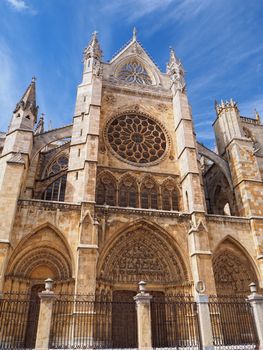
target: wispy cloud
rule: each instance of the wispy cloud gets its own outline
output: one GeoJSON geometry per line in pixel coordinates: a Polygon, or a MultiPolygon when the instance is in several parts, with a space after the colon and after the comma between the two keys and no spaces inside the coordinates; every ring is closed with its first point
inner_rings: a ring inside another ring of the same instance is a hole
{"type": "Polygon", "coordinates": [[[211,3],[211,0],[128,0],[124,2],[123,0],[112,0],[102,7],[102,11],[112,14],[114,13],[124,18],[130,22],[134,22],[148,16],[158,13],[166,13],[166,15],[161,18],[159,17],[154,26],[149,27],[148,30],[152,32],[154,30],[161,27],[162,25],[170,22],[181,21],[197,16],[200,12],[206,8],[209,3],[211,3]]]}
{"type": "Polygon", "coordinates": [[[13,8],[18,11],[22,11],[28,9],[29,9],[29,7],[25,2],[24,0],[6,0],[12,7],[13,8]]]}
{"type": "Polygon", "coordinates": [[[37,13],[37,11],[31,7],[25,2],[27,1],[21,0],[6,0],[6,1],[10,6],[13,9],[18,12],[24,12],[26,11],[32,15],[36,15],[37,13]]]}
{"type": "Polygon", "coordinates": [[[103,12],[112,13],[118,14],[118,15],[126,18],[131,22],[139,19],[147,15],[149,15],[158,10],[163,10],[175,0],[161,0],[163,1],[157,0],[128,0],[124,2],[123,0],[114,0],[109,2],[104,6],[102,8],[103,12]]]}

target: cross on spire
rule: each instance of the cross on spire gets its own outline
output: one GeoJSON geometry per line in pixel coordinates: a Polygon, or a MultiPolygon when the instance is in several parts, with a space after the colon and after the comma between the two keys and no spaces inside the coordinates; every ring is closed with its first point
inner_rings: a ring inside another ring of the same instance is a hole
{"type": "Polygon", "coordinates": [[[134,25],[133,32],[133,41],[137,41],[137,30],[135,26],[134,25]]]}

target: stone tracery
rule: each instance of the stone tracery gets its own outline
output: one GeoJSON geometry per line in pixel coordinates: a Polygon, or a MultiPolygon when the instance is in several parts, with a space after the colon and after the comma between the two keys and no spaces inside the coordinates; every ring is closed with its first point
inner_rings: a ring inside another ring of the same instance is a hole
{"type": "Polygon", "coordinates": [[[125,63],[120,69],[117,74],[117,78],[120,80],[130,84],[133,83],[141,84],[146,85],[152,85],[152,80],[146,69],[141,63],[134,59],[130,61],[125,63]]]}
{"type": "Polygon", "coordinates": [[[109,144],[110,148],[117,157],[130,163],[141,166],[148,164],[154,164],[164,156],[168,147],[168,141],[167,136],[163,129],[158,122],[147,116],[133,113],[130,113],[122,115],[116,117],[110,121],[106,128],[106,138],[109,144]]]}
{"type": "Polygon", "coordinates": [[[253,269],[247,258],[240,252],[242,254],[235,253],[229,249],[223,249],[213,260],[213,267],[216,285],[217,292],[220,294],[228,294],[245,293],[249,291],[249,287],[248,287],[251,282],[256,282],[257,278],[253,269]]]}

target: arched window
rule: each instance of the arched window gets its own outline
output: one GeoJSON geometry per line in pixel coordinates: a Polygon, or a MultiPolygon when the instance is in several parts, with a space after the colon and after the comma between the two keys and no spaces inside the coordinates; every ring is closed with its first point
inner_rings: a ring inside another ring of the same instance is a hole
{"type": "Polygon", "coordinates": [[[156,185],[153,181],[149,180],[147,180],[143,185],[141,189],[141,207],[147,209],[158,209],[158,190],[156,185]]]}
{"type": "Polygon", "coordinates": [[[47,168],[45,173],[45,177],[49,177],[59,173],[60,172],[66,170],[68,167],[68,155],[63,153],[64,154],[62,154],[50,163],[50,164],[47,168]]]}
{"type": "Polygon", "coordinates": [[[102,205],[106,204],[111,206],[115,206],[116,204],[116,183],[114,179],[110,176],[105,174],[103,176],[98,179],[96,190],[96,202],[97,204],[102,205]]]}
{"type": "Polygon", "coordinates": [[[172,210],[177,211],[179,211],[179,202],[178,193],[176,189],[175,188],[172,192],[172,210]]]}
{"type": "Polygon", "coordinates": [[[66,184],[67,175],[63,175],[57,179],[50,185],[47,188],[44,192],[42,196],[42,198],[45,200],[58,201],[64,201],[65,194],[66,184]]]}
{"type": "Polygon", "coordinates": [[[128,177],[121,182],[119,189],[119,200],[118,202],[119,206],[124,207],[137,207],[137,187],[135,181],[131,178],[128,177]]]}
{"type": "Polygon", "coordinates": [[[178,192],[174,184],[170,182],[169,182],[164,185],[163,184],[162,193],[162,209],[172,211],[170,210],[177,211],[179,210],[179,205],[178,192]]]}

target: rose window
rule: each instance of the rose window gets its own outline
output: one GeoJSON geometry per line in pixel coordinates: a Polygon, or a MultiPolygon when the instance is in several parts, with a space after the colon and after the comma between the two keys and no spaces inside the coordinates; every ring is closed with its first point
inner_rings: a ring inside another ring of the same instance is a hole
{"type": "Polygon", "coordinates": [[[148,73],[144,67],[140,63],[136,61],[132,61],[132,62],[127,63],[122,66],[118,73],[118,78],[128,83],[136,83],[141,84],[152,85],[152,81],[148,73]]]}
{"type": "Polygon", "coordinates": [[[165,133],[158,123],[149,117],[134,114],[120,116],[112,120],[108,125],[106,132],[108,142],[115,155],[129,162],[141,165],[148,163],[154,163],[164,156],[167,148],[167,137],[165,133]]]}

